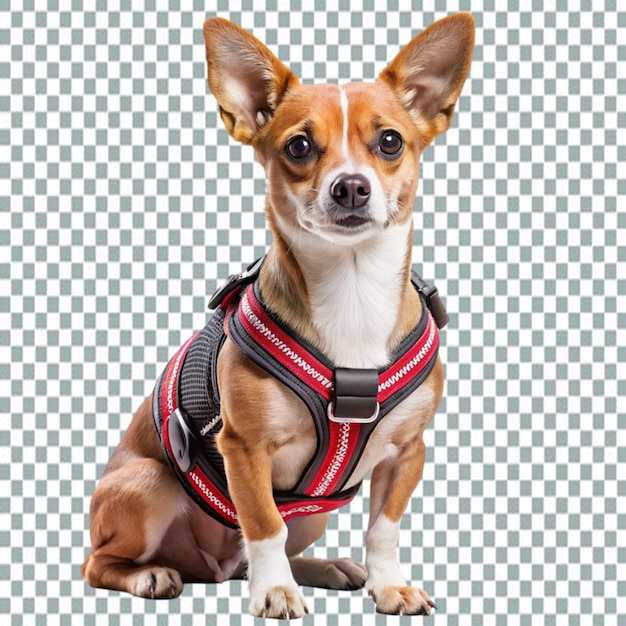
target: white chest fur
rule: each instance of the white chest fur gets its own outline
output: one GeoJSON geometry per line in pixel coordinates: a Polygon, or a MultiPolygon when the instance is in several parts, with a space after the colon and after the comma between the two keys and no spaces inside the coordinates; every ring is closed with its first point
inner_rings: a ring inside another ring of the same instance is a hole
{"type": "Polygon", "coordinates": [[[311,321],[321,341],[320,349],[339,367],[367,368],[384,366],[388,359],[388,343],[397,322],[406,261],[408,236],[411,223],[389,227],[370,239],[355,246],[332,246],[327,243],[313,240],[299,249],[298,255],[306,256],[300,264],[305,276],[311,307],[311,321]]]}

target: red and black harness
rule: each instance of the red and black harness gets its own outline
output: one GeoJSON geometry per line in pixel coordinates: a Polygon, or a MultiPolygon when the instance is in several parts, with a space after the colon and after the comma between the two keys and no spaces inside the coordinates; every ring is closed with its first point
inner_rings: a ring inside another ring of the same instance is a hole
{"type": "Polygon", "coordinates": [[[191,337],[176,353],[157,382],[153,393],[154,417],[168,460],[182,484],[204,511],[229,527],[238,528],[237,515],[229,495],[222,458],[216,448],[215,438],[221,429],[220,402],[216,374],[219,351],[228,336],[245,355],[297,394],[309,409],[317,433],[317,450],[292,490],[273,492],[276,505],[284,519],[334,510],[350,502],[359,490],[360,484],[345,488],[365,448],[370,436],[380,421],[426,379],[436,361],[439,342],[438,330],[447,324],[447,315],[435,288],[428,285],[416,274],[412,273],[412,281],[423,302],[421,319],[391,357],[389,365],[379,370],[335,368],[326,357],[298,336],[264,305],[257,278],[264,259],[260,259],[242,274],[234,276],[212,297],[209,307],[217,309],[205,328],[191,337]]]}

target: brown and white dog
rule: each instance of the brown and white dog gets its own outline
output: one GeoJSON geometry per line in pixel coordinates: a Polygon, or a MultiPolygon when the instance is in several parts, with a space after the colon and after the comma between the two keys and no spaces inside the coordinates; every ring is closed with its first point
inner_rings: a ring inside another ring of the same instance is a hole
{"type": "MultiPolygon", "coordinates": [[[[373,84],[305,85],[259,41],[238,26],[216,17],[204,23],[209,86],[218,101],[222,120],[234,139],[252,146],[268,177],[266,215],[274,238],[257,281],[267,306],[306,341],[342,368],[381,368],[416,325],[422,313],[422,300],[411,284],[412,212],[418,181],[419,157],[435,136],[447,130],[470,66],[474,40],[474,19],[468,14],[456,14],[433,23],[403,49],[373,84]]],[[[443,370],[439,359],[421,386],[387,414],[376,427],[351,476],[349,488],[371,473],[370,511],[365,566],[348,559],[328,560],[305,558],[299,555],[325,532],[328,513],[283,520],[272,493],[292,487],[316,451],[316,435],[310,412],[297,395],[257,366],[227,338],[217,364],[223,426],[217,440],[240,529],[230,528],[207,516],[186,493],[167,462],[153,419],[153,401],[149,397],[139,408],[96,489],[91,504],[91,551],[82,568],[83,577],[93,586],[126,591],[142,597],[171,598],[180,595],[184,581],[218,582],[248,576],[251,614],[277,618],[302,616],[308,610],[297,585],[342,589],[366,588],[383,614],[429,614],[434,605],[423,590],[407,585],[396,556],[401,517],[421,477],[426,452],[422,436],[437,408],[442,394],[443,370]]]]}

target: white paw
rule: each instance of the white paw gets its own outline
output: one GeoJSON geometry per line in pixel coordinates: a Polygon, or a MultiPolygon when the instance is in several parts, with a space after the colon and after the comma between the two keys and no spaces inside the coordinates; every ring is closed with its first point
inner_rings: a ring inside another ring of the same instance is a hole
{"type": "Polygon", "coordinates": [[[297,587],[285,586],[277,586],[268,590],[255,592],[251,596],[249,606],[249,612],[258,617],[282,619],[288,619],[299,618],[308,613],[308,609],[302,596],[297,587]]]}
{"type": "Polygon", "coordinates": [[[183,588],[182,580],[179,573],[175,570],[168,568],[153,566],[139,570],[133,577],[129,590],[136,596],[153,599],[170,599],[179,596],[183,588]]]}
{"type": "Polygon", "coordinates": [[[370,590],[370,594],[374,599],[376,606],[376,611],[379,613],[395,615],[430,615],[432,610],[437,608],[433,602],[424,591],[418,588],[406,586],[387,586],[374,590],[370,590]]]}

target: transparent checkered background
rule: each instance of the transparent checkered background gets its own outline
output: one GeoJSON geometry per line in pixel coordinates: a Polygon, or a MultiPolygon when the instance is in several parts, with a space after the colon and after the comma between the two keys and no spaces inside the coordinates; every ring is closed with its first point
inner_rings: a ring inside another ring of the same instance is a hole
{"type": "MultiPolygon", "coordinates": [[[[424,586],[440,608],[432,623],[471,625],[626,625],[626,343],[626,210],[626,5],[621,1],[406,1],[280,2],[273,0],[135,2],[0,0],[0,451],[0,624],[22,625],[197,625],[262,623],[247,615],[246,583],[187,585],[180,600],[155,602],[88,588],[78,571],[88,548],[88,504],[99,476],[136,407],[175,348],[207,319],[206,300],[221,279],[261,255],[269,241],[263,218],[264,177],[249,148],[232,143],[220,125],[206,85],[201,23],[209,15],[227,16],[251,30],[306,80],[371,80],[412,36],[435,19],[459,10],[472,10],[478,24],[475,58],[452,129],[424,154],[415,216],[414,263],[444,293],[452,322],[442,336],[448,383],[444,402],[426,435],[428,454],[424,479],[403,521],[400,554],[407,577],[424,586]]],[[[304,589],[312,612],[303,624],[408,624],[408,618],[376,616],[367,594],[304,589]]],[[[333,517],[326,538],[311,552],[319,556],[349,555],[362,561],[367,495],[333,517]]]]}

